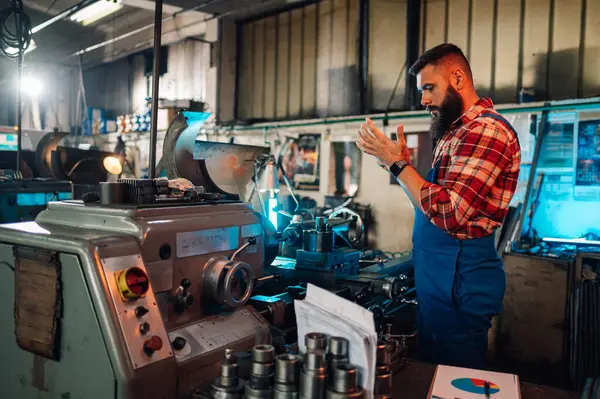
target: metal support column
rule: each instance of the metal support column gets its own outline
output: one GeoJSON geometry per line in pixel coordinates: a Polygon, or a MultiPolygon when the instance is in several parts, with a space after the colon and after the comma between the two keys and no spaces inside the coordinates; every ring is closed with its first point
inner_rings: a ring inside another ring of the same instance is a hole
{"type": "MultiPolygon", "coordinates": [[[[406,45],[406,64],[407,70],[416,61],[419,56],[420,34],[421,4],[421,0],[408,0],[406,5],[407,9],[406,28],[407,26],[406,45]]],[[[406,73],[406,102],[406,109],[414,109],[418,108],[419,100],[418,92],[416,88],[416,77],[411,75],[410,73],[406,73]]]]}
{"type": "MultiPolygon", "coordinates": [[[[17,85],[17,144],[16,163],[16,167],[15,172],[20,176],[19,172],[21,171],[21,163],[22,141],[22,79],[23,57],[23,52],[21,38],[19,35],[19,49],[18,62],[17,85]]],[[[18,30],[20,33],[21,29],[19,24],[18,30]]]]}
{"type": "Polygon", "coordinates": [[[369,112],[369,98],[368,77],[369,49],[369,16],[370,0],[360,0],[359,21],[359,76],[360,98],[360,113],[364,114],[369,112]]]}
{"type": "Polygon", "coordinates": [[[160,55],[162,26],[162,12],[163,0],[156,0],[155,5],[154,41],[154,65],[153,76],[152,99],[152,123],[150,137],[149,162],[148,174],[151,179],[155,178],[156,166],[157,127],[158,111],[159,77],[160,79],[160,55]]]}

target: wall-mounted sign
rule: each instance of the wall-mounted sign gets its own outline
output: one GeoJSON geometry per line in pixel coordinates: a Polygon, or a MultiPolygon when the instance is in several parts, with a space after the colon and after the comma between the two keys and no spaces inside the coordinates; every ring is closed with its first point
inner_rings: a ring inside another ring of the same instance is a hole
{"type": "MultiPolygon", "coordinates": [[[[282,161],[287,177],[296,189],[318,191],[320,186],[320,146],[321,134],[302,134],[290,144],[287,151],[283,154],[282,161]]],[[[283,184],[282,176],[280,180],[283,184]]]]}
{"type": "Polygon", "coordinates": [[[576,157],[575,172],[574,196],[576,200],[596,201],[600,201],[600,120],[595,120],[591,121],[579,121],[578,132],[575,138],[576,157]]]}

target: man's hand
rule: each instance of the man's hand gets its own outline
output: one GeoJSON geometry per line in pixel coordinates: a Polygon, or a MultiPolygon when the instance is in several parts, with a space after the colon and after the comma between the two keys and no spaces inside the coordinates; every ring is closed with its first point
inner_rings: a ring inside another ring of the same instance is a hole
{"type": "Polygon", "coordinates": [[[381,167],[387,168],[395,162],[402,160],[410,162],[410,153],[407,147],[402,125],[398,125],[397,130],[397,135],[398,139],[396,141],[392,140],[379,131],[370,118],[366,118],[366,123],[363,123],[357,134],[357,145],[361,151],[375,157],[381,167]]]}

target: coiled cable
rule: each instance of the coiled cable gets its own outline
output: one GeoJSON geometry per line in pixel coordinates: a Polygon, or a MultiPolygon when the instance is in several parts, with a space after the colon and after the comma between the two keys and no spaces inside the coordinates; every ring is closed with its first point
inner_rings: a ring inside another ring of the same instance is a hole
{"type": "Polygon", "coordinates": [[[20,54],[24,53],[31,44],[31,21],[23,9],[23,0],[12,0],[12,6],[0,11],[0,50],[5,57],[12,58],[18,58],[20,54]]]}

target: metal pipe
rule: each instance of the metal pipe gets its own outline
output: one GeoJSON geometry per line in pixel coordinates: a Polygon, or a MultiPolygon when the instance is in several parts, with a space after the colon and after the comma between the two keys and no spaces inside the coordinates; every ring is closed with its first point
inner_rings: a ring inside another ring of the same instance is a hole
{"type": "Polygon", "coordinates": [[[498,30],[498,0],[494,0],[493,4],[492,35],[491,67],[490,76],[490,97],[493,98],[495,97],[496,85],[496,70],[497,68],[496,63],[497,56],[498,30]]]}
{"type": "Polygon", "coordinates": [[[516,102],[519,102],[521,88],[523,80],[524,47],[525,33],[525,10],[526,0],[521,0],[520,6],[519,17],[519,49],[517,73],[516,96],[516,102]]]}
{"type": "Polygon", "coordinates": [[[360,113],[368,113],[370,102],[368,83],[369,43],[369,18],[370,0],[360,0],[359,9],[359,76],[360,98],[360,113]]]}
{"type": "Polygon", "coordinates": [[[580,42],[578,58],[578,73],[577,94],[577,98],[582,97],[584,81],[584,64],[585,60],[586,38],[587,7],[587,0],[582,0],[581,3],[580,31],[580,42]]]}
{"type": "Polygon", "coordinates": [[[155,178],[156,160],[157,130],[158,108],[159,81],[160,75],[160,52],[162,29],[162,10],[163,0],[156,0],[155,5],[154,44],[154,67],[153,76],[152,99],[152,123],[150,135],[149,168],[148,170],[149,178],[155,178]]]}
{"type": "MultiPolygon", "coordinates": [[[[467,59],[471,59],[472,35],[473,13],[473,0],[469,0],[468,6],[467,21],[467,36],[466,55],[467,59]]],[[[422,31],[425,32],[425,29],[422,31]]],[[[424,22],[424,26],[426,26],[425,24],[424,22]]]]}
{"type": "MultiPolygon", "coordinates": [[[[419,56],[419,41],[421,13],[421,0],[408,0],[406,7],[407,12],[406,23],[406,30],[407,34],[405,44],[406,42],[406,60],[405,67],[409,69],[419,56]]],[[[405,81],[405,107],[408,109],[416,109],[419,104],[419,94],[416,85],[416,77],[406,72],[405,81]]],[[[386,109],[389,110],[390,103],[386,109]]]]}
{"type": "Polygon", "coordinates": [[[17,176],[20,176],[21,166],[22,137],[22,75],[23,53],[22,44],[21,42],[22,38],[20,34],[21,30],[20,23],[17,27],[17,32],[19,32],[19,46],[17,82],[17,142],[16,167],[15,171],[17,176]]]}
{"type": "Polygon", "coordinates": [[[548,22],[548,43],[547,47],[546,68],[545,87],[546,93],[546,100],[551,100],[550,92],[552,59],[553,47],[554,19],[555,21],[555,0],[550,0],[550,5],[548,22]]]}
{"type": "MultiPolygon", "coordinates": [[[[496,109],[500,114],[513,113],[535,113],[547,111],[552,112],[570,110],[600,109],[600,97],[591,99],[582,99],[576,102],[558,101],[554,104],[550,102],[529,106],[512,106],[496,109]]],[[[323,125],[328,125],[364,122],[365,116],[353,115],[355,116],[313,119],[305,122],[280,122],[267,125],[263,124],[233,127],[233,131],[251,131],[256,130],[304,127],[323,125]]],[[[398,112],[368,116],[373,120],[408,119],[427,118],[431,117],[428,113],[419,111],[420,112],[398,112]]]]}
{"type": "Polygon", "coordinates": [[[541,118],[540,123],[536,137],[536,144],[530,169],[529,176],[525,193],[522,210],[520,215],[518,227],[520,231],[518,238],[520,243],[523,235],[523,227],[528,209],[532,187],[533,187],[534,183],[537,166],[544,138],[548,132],[550,124],[548,118],[549,111],[543,111],[541,118]]]}
{"type": "Polygon", "coordinates": [[[292,45],[292,10],[287,13],[288,17],[288,32],[287,39],[288,37],[287,48],[287,84],[286,107],[286,116],[290,118],[290,98],[292,90],[291,89],[291,69],[292,59],[291,55],[292,45]]]}

